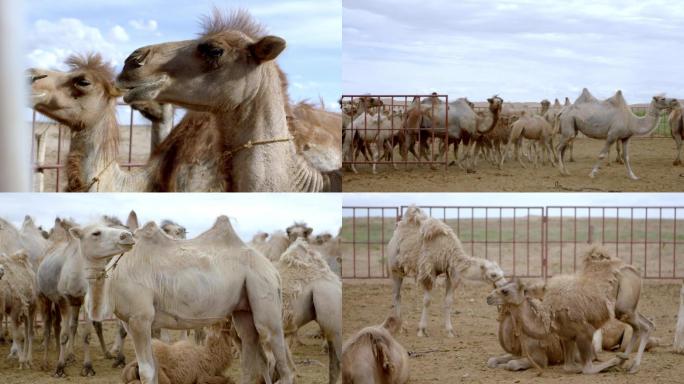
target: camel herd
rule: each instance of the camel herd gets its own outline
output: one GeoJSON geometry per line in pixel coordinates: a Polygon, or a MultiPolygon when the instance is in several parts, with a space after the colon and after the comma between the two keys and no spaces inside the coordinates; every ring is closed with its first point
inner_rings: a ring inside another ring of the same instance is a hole
{"type": "MultiPolygon", "coordinates": [[[[411,205],[404,213],[387,245],[388,267],[393,283],[393,308],[383,324],[361,329],[344,344],[342,355],[342,383],[382,383],[403,384],[409,381],[409,357],[404,347],[394,338],[402,330],[400,305],[402,280],[406,277],[414,277],[423,291],[423,309],[418,326],[418,337],[427,337],[427,310],[430,300],[430,292],[438,276],[445,276],[444,325],[447,338],[454,338],[450,317],[454,291],[463,279],[484,282],[493,288],[486,300],[487,304],[497,307],[498,341],[505,354],[490,358],[486,365],[490,368],[517,371],[535,368],[542,372],[547,366],[562,364],[565,372],[593,374],[621,365],[631,373],[638,372],[644,351],[662,344],[652,336],[655,324],[637,310],[642,288],[641,275],[637,270],[598,245],[590,246],[584,254],[582,264],[575,273],[554,276],[546,280],[523,282],[517,278],[507,279],[496,263],[467,255],[454,231],[442,221],[429,217],[419,208],[411,205]],[[612,359],[597,362],[597,353],[602,350],[618,352],[612,359]],[[636,352],[633,359],[629,360],[632,352],[636,352]]],[[[684,339],[684,289],[683,285],[679,319],[673,347],[674,352],[681,353],[684,339]]]]}
{"type": "Polygon", "coordinates": [[[167,219],[161,225],[151,222],[139,227],[136,213],[132,211],[125,224],[115,218],[106,216],[88,225],[79,225],[72,220],[57,218],[50,232],[43,231],[27,215],[20,230],[0,218],[0,322],[7,315],[12,346],[10,356],[16,358],[20,368],[33,368],[33,335],[36,318],[42,320],[44,355],[39,368],[50,371],[49,351],[53,342],[59,350],[59,358],[51,371],[54,377],[65,377],[79,338],[84,358],[80,375],[95,376],[89,345],[91,332],[94,327],[104,358],[115,359],[114,367],[123,367],[123,383],[230,383],[231,379],[222,375],[235,356],[239,356],[243,383],[262,382],[293,383],[295,376],[295,365],[292,354],[298,329],[312,321],[319,324],[329,358],[329,383],[335,383],[339,376],[342,350],[341,279],[333,270],[339,271],[339,239],[327,233],[312,235],[313,230],[304,223],[296,223],[284,232],[278,231],[270,235],[257,234],[249,244],[241,240],[226,216],[219,216],[211,228],[193,239],[186,239],[186,229],[167,219]],[[192,341],[185,339],[172,344],[152,338],[160,330],[201,330],[207,326],[206,336],[192,341]],[[103,336],[102,321],[115,318],[119,327],[114,343],[109,351],[103,336]],[[126,365],[123,345],[128,334],[134,343],[135,360],[126,365]],[[81,315],[88,319],[78,327],[81,315]],[[263,246],[277,238],[269,248],[263,246]]]}
{"type": "Polygon", "coordinates": [[[68,177],[67,191],[108,191],[112,192],[175,191],[298,192],[341,191],[341,115],[304,103],[294,104],[289,100],[287,76],[274,61],[287,46],[282,38],[265,34],[265,30],[244,10],[226,15],[216,10],[205,22],[203,33],[198,38],[143,47],[136,50],[126,59],[122,72],[115,77],[114,70],[96,53],[70,56],[65,63],[71,68],[66,72],[34,68],[29,70],[32,107],[38,112],[68,127],[72,133],[66,169],[68,177]],[[117,162],[119,136],[115,105],[120,96],[153,122],[152,151],[145,167],[130,171],[122,169],[117,162]],[[173,117],[171,105],[187,109],[187,114],[175,127],[171,127],[173,117]]]}
{"type": "Polygon", "coordinates": [[[556,99],[553,105],[547,100],[541,100],[539,112],[514,107],[496,95],[488,100],[488,106],[481,111],[477,111],[474,104],[466,98],[460,98],[447,104],[435,93],[425,98],[415,97],[409,105],[385,105],[382,98],[369,96],[340,99],[343,115],[343,153],[353,172],[357,172],[355,165],[361,155],[370,163],[375,174],[377,162],[384,158],[396,168],[394,155],[397,146],[403,162],[408,161],[409,151],[417,161],[446,161],[445,155],[453,143],[455,163],[468,172],[474,172],[480,155],[501,169],[506,159],[513,158],[525,167],[521,153],[523,138],[529,143],[526,158],[536,166],[547,161],[558,167],[562,175],[569,175],[565,163],[566,152],[570,149],[570,161],[574,161],[572,154],[572,142],[580,132],[590,138],[604,140],[605,144],[589,176],[595,177],[610,149],[615,142],[618,153],[616,161],[625,165],[628,177],[638,179],[631,167],[629,152],[629,141],[632,137],[648,135],[655,130],[663,112],[669,112],[668,121],[676,146],[676,158],[673,164],[680,165],[684,126],[681,101],[657,95],[652,98],[645,116],[637,116],[631,109],[620,91],[606,100],[598,100],[585,88],[573,104],[566,97],[564,106],[556,99]],[[459,156],[459,144],[464,144],[463,154],[459,156]]]}

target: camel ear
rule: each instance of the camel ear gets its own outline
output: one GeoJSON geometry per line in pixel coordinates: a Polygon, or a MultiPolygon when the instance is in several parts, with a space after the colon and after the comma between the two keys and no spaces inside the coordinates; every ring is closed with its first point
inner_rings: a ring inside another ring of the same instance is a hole
{"type": "Polygon", "coordinates": [[[486,100],[490,103],[494,102],[493,101],[493,98],[489,98],[486,100]]]}
{"type": "Polygon", "coordinates": [[[260,63],[273,60],[286,48],[286,41],[280,37],[274,36],[265,36],[257,42],[249,46],[249,50],[254,57],[260,63]]]}
{"type": "Polygon", "coordinates": [[[75,239],[82,239],[83,237],[83,232],[81,228],[77,227],[73,227],[69,229],[69,231],[70,235],[75,239]]]}
{"type": "Polygon", "coordinates": [[[133,209],[129,214],[128,218],[127,219],[126,225],[129,229],[132,233],[133,232],[140,227],[139,226],[137,215],[136,213],[133,209]]]}
{"type": "Polygon", "coordinates": [[[390,314],[384,321],[382,325],[382,327],[388,330],[392,335],[396,334],[399,330],[401,325],[401,320],[397,318],[394,314],[390,314]]]}

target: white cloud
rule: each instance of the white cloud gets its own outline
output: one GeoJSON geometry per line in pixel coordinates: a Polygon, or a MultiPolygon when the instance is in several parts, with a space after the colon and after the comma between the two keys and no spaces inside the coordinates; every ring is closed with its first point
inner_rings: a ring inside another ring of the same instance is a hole
{"type": "Polygon", "coordinates": [[[117,42],[126,42],[130,39],[125,29],[119,25],[117,25],[111,29],[109,35],[111,39],[117,42]]]}
{"type": "Polygon", "coordinates": [[[144,20],[133,20],[129,21],[129,23],[133,28],[137,30],[150,31],[156,31],[158,27],[158,24],[156,20],[152,19],[146,21],[144,20]]]}
{"type": "Polygon", "coordinates": [[[99,52],[106,60],[110,60],[115,66],[118,62],[116,58],[120,58],[124,55],[117,47],[116,43],[120,43],[125,36],[125,41],[129,38],[122,27],[120,32],[116,27],[112,28],[110,36],[106,38],[97,27],[90,26],[78,19],[70,18],[62,18],[57,21],[37,20],[29,30],[26,39],[28,50],[27,58],[29,66],[49,68],[65,69],[63,63],[67,56],[74,53],[99,52]]]}

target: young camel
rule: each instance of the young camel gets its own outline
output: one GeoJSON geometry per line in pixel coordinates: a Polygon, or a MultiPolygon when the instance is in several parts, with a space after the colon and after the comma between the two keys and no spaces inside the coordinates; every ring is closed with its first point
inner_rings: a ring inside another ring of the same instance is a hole
{"type": "MultiPolygon", "coordinates": [[[[288,364],[290,358],[284,338],[282,317],[281,286],[277,270],[266,258],[243,243],[235,232],[226,216],[220,216],[212,228],[195,238],[187,240],[171,239],[152,221],[136,231],[136,244],[132,251],[120,258],[116,268],[108,273],[110,278],[89,280],[92,304],[87,310],[93,319],[100,320],[112,312],[124,322],[133,339],[142,384],[158,384],[159,373],[151,347],[151,326],[170,329],[191,329],[212,324],[231,316],[242,341],[241,362],[242,384],[251,383],[258,377],[270,383],[267,363],[260,340],[267,342],[275,357],[277,370],[282,384],[292,384],[293,376],[288,364]]],[[[108,261],[90,257],[89,262],[92,271],[102,273],[108,261]]]]}
{"type": "Polygon", "coordinates": [[[391,314],[381,325],[368,327],[361,330],[344,343],[342,355],[342,384],[404,384],[408,382],[410,374],[409,355],[403,346],[396,341],[393,336],[400,330],[400,319],[391,314]]]}
{"type": "Polygon", "coordinates": [[[284,331],[287,338],[296,335],[297,330],[311,321],[317,322],[327,343],[329,358],[329,384],[336,383],[340,370],[340,361],[342,350],[342,320],[342,287],[340,279],[332,271],[321,255],[302,238],[298,238],[285,251],[276,265],[282,281],[283,311],[284,331]]]}
{"type": "Polygon", "coordinates": [[[30,368],[32,364],[32,354],[34,323],[36,304],[35,274],[27,255],[25,251],[21,250],[10,255],[0,252],[0,265],[2,265],[2,277],[0,281],[0,312],[8,316],[11,334],[13,341],[13,346],[8,357],[18,357],[20,368],[30,368]],[[25,332],[21,332],[20,327],[23,322],[25,332]]]}
{"type": "Polygon", "coordinates": [[[276,263],[291,243],[290,239],[284,231],[276,231],[270,235],[266,233],[262,232],[254,236],[253,240],[248,245],[260,252],[272,262],[276,263]]]}
{"type": "Polygon", "coordinates": [[[505,283],[504,273],[498,265],[491,261],[466,255],[458,238],[451,228],[442,221],[434,218],[428,218],[422,221],[420,228],[421,243],[418,258],[418,268],[417,281],[423,286],[423,308],[419,325],[418,336],[423,337],[427,336],[428,308],[430,301],[430,293],[438,276],[445,274],[445,292],[444,309],[445,327],[448,337],[454,337],[451,321],[451,306],[453,302],[453,293],[463,279],[473,281],[489,283],[495,286],[505,283]]]}
{"type": "MultiPolygon", "coordinates": [[[[523,138],[532,141],[540,143],[543,147],[544,153],[550,160],[554,166],[556,157],[552,147],[553,127],[541,116],[536,115],[532,116],[527,114],[527,112],[523,112],[523,115],[511,125],[511,131],[506,143],[506,147],[504,150],[504,155],[500,157],[499,169],[501,169],[507,153],[509,153],[511,145],[515,144],[515,157],[521,166],[525,167],[520,154],[520,149],[523,138]]],[[[535,152],[534,157],[534,165],[537,166],[537,155],[535,152]]]]}
{"type": "Polygon", "coordinates": [[[591,138],[600,139],[605,139],[605,144],[599,155],[598,159],[588,176],[595,177],[604,159],[609,154],[609,150],[613,143],[619,140],[622,145],[622,157],[629,177],[634,180],[639,179],[632,170],[630,161],[628,144],[632,136],[647,135],[656,128],[662,111],[675,107],[678,103],[677,99],[654,96],[649,106],[646,116],[640,118],[634,114],[623,97],[622,92],[618,90],[614,96],[602,101],[597,99],[585,88],[574,104],[560,115],[560,126],[561,138],[558,148],[559,167],[562,175],[569,175],[564,163],[563,156],[567,146],[576,136],[578,131],[591,138]]]}
{"type": "MultiPolygon", "coordinates": [[[[199,346],[186,340],[170,344],[165,343],[158,340],[153,340],[152,345],[153,353],[159,366],[159,384],[230,384],[234,382],[229,378],[223,376],[223,372],[232,364],[232,345],[231,332],[232,324],[231,320],[225,320],[209,327],[205,346],[199,346]]],[[[126,384],[141,384],[138,363],[135,361],[128,364],[121,373],[122,382],[126,384]]]]}
{"type": "Polygon", "coordinates": [[[681,165],[682,163],[681,157],[682,147],[682,143],[684,140],[684,116],[682,112],[682,106],[681,102],[677,102],[673,107],[668,117],[668,121],[671,131],[672,136],[675,141],[676,147],[676,158],[673,163],[673,165],[681,165]]]}
{"type": "Polygon", "coordinates": [[[126,59],[124,67],[117,79],[117,86],[128,91],[124,98],[128,102],[152,100],[162,103],[170,103],[192,110],[209,112],[215,120],[224,137],[230,141],[224,154],[230,179],[229,191],[327,191],[339,176],[338,170],[341,166],[341,142],[317,143],[317,137],[341,137],[341,119],[333,126],[320,126],[314,131],[323,130],[331,134],[310,136],[307,141],[314,145],[304,145],[300,153],[290,131],[290,126],[300,124],[290,110],[285,76],[274,61],[286,47],[285,39],[275,36],[266,36],[262,28],[244,11],[237,11],[227,17],[216,10],[213,17],[207,20],[204,33],[197,39],[166,43],[139,48],[126,59]],[[313,156],[308,155],[311,150],[315,151],[313,156]]]}

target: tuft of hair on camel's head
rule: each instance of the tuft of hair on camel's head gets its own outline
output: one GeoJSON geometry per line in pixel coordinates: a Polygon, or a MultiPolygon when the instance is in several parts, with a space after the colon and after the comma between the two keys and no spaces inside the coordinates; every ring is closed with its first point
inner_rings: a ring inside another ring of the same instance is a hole
{"type": "Polygon", "coordinates": [[[583,266],[586,268],[593,265],[621,263],[623,261],[618,258],[613,256],[611,252],[604,246],[599,244],[594,244],[589,247],[584,254],[582,260],[583,266]]]}
{"type": "Polygon", "coordinates": [[[65,60],[65,64],[69,67],[70,71],[81,71],[86,72],[97,82],[101,85],[110,96],[117,97],[122,93],[114,86],[115,70],[113,66],[105,61],[99,53],[90,52],[85,54],[72,54],[65,60]]]}
{"type": "Polygon", "coordinates": [[[121,220],[114,216],[104,215],[103,215],[101,219],[102,224],[103,224],[109,227],[116,228],[124,229],[128,229],[121,221],[121,220]]]}
{"type": "Polygon", "coordinates": [[[303,238],[303,239],[308,241],[309,237],[312,233],[313,229],[304,222],[295,222],[293,225],[289,226],[286,230],[288,237],[290,241],[294,241],[299,238],[303,238]]]}
{"type": "Polygon", "coordinates": [[[427,219],[427,216],[420,208],[413,204],[408,207],[405,212],[401,220],[403,222],[416,225],[420,225],[423,220],[427,219]]]}

